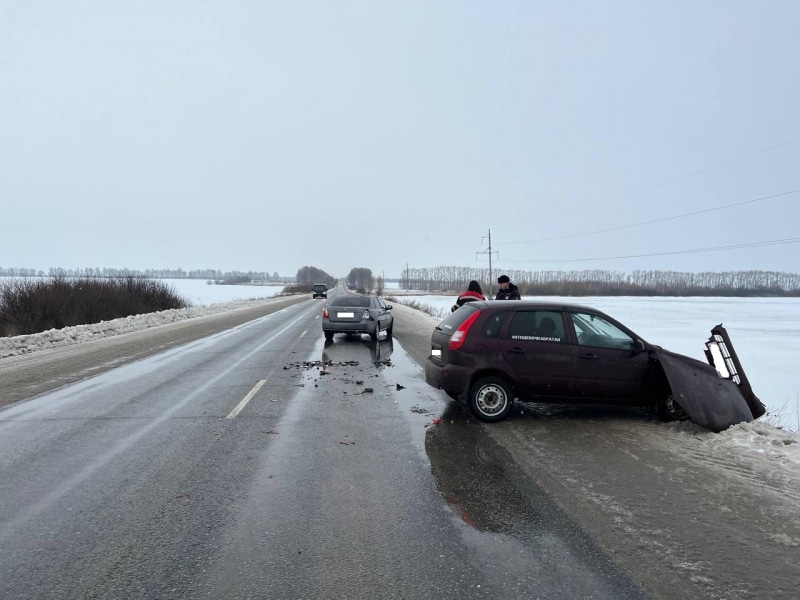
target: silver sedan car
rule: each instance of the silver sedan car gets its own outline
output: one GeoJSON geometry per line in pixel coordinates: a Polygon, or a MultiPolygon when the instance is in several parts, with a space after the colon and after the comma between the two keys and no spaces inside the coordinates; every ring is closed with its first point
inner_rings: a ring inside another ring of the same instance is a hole
{"type": "Polygon", "coordinates": [[[333,300],[323,309],[322,318],[322,329],[326,340],[332,340],[335,333],[357,334],[368,333],[373,340],[378,339],[379,331],[385,331],[387,336],[392,336],[393,324],[392,306],[384,302],[381,297],[361,294],[341,294],[333,300]]]}

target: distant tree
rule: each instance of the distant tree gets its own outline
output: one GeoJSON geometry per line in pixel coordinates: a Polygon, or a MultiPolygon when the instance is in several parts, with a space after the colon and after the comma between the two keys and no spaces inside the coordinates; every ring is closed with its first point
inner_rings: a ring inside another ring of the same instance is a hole
{"type": "Polygon", "coordinates": [[[374,281],[372,271],[367,268],[352,268],[347,277],[347,282],[349,287],[360,289],[369,290],[374,287],[374,281]]]}
{"type": "Polygon", "coordinates": [[[305,284],[324,283],[330,287],[333,287],[335,280],[332,276],[322,270],[312,266],[303,266],[297,272],[296,279],[296,283],[301,284],[305,284]]]}

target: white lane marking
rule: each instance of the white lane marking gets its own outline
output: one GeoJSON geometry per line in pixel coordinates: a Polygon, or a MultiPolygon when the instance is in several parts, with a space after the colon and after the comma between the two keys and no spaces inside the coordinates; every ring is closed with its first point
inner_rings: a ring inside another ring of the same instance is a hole
{"type": "Polygon", "coordinates": [[[297,322],[307,316],[303,313],[226,369],[195,389],[181,400],[172,405],[160,415],[125,437],[119,439],[103,453],[98,455],[94,461],[86,465],[78,472],[57,486],[52,491],[20,511],[9,521],[5,522],[0,530],[0,544],[6,540],[20,524],[30,519],[35,515],[51,507],[57,501],[114,459],[135,444],[147,434],[171,418],[174,413],[183,408],[202,393],[217,383],[294,326],[297,322]]]}
{"type": "Polygon", "coordinates": [[[231,419],[235,418],[240,412],[255,395],[258,391],[266,382],[266,380],[260,380],[250,391],[237,405],[226,418],[231,419]]]}

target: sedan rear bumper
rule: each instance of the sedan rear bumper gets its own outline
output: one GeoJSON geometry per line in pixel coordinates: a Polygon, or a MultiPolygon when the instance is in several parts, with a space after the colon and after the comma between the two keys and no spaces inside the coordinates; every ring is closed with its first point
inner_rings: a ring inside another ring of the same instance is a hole
{"type": "Polygon", "coordinates": [[[379,324],[378,321],[356,322],[337,322],[323,321],[322,326],[323,332],[342,333],[358,334],[362,333],[371,334],[375,332],[379,324]]]}

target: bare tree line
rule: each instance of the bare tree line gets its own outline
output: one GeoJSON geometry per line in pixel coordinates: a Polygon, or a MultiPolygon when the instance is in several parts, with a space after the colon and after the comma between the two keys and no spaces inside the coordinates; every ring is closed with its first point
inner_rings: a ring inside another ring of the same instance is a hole
{"type": "Polygon", "coordinates": [[[35,277],[100,278],[143,277],[157,279],[201,279],[218,281],[222,280],[245,279],[252,281],[284,281],[292,279],[291,277],[282,277],[276,272],[232,271],[222,271],[218,269],[205,269],[185,271],[181,268],[173,269],[156,269],[138,270],[123,268],[82,268],[70,269],[51,267],[47,271],[24,268],[6,268],[0,267],[0,276],[11,277],[35,277]]]}
{"type": "Polygon", "coordinates": [[[335,283],[335,278],[323,270],[313,266],[302,266],[297,272],[295,279],[296,283],[303,285],[308,284],[323,283],[330,287],[332,287],[335,283]]]}
{"type": "MultiPolygon", "coordinates": [[[[620,271],[600,270],[566,271],[531,271],[511,270],[502,272],[510,277],[524,295],[595,296],[635,295],[648,296],[800,296],[800,274],[771,271],[742,271],[694,273],[656,270],[636,270],[630,273],[620,271]]],[[[457,292],[463,291],[471,280],[479,281],[485,292],[496,287],[496,278],[501,272],[495,270],[490,279],[489,268],[439,266],[431,268],[410,268],[403,271],[400,281],[400,288],[430,291],[457,292]]]]}

